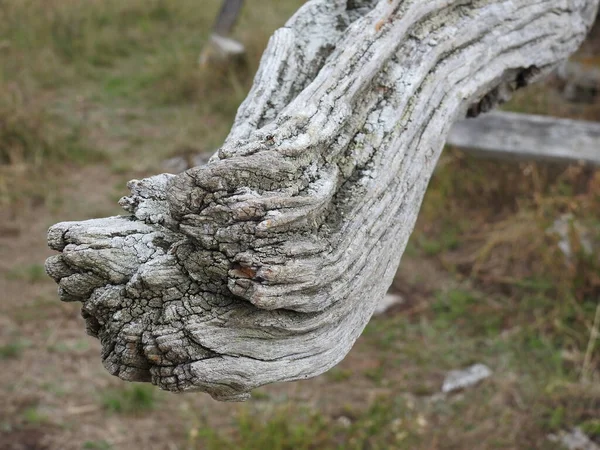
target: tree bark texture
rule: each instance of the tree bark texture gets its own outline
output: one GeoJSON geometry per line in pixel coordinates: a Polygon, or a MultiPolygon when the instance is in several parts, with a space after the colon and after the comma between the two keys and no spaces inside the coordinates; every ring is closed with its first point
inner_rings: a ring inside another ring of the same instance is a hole
{"type": "Polygon", "coordinates": [[[453,123],[466,115],[474,116],[509,98],[510,93],[551,71],[580,45],[595,16],[598,0],[310,0],[270,40],[250,94],[240,108],[228,139],[207,164],[176,175],[163,174],[129,183],[131,194],[120,201],[128,215],[53,225],[49,231],[48,244],[60,253],[47,260],[47,272],[58,282],[61,300],[81,302],[88,333],[101,339],[103,365],[115,376],[132,381],[149,381],[169,391],[205,391],[220,400],[244,400],[252,389],[268,383],[302,379],[321,374],[342,360],[361,333],[392,280],[416,218],[427,185],[453,123]]]}

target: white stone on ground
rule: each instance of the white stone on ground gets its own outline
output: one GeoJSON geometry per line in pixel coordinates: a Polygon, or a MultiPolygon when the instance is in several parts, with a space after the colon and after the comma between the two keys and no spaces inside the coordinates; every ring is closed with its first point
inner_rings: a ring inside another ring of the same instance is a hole
{"type": "Polygon", "coordinates": [[[575,428],[570,432],[561,431],[558,435],[554,434],[549,435],[548,439],[553,442],[559,442],[568,450],[600,450],[600,446],[596,444],[579,428],[575,428]]]}
{"type": "Polygon", "coordinates": [[[442,388],[442,392],[447,393],[469,387],[474,385],[493,374],[490,368],[483,364],[476,364],[463,370],[454,370],[449,372],[444,380],[442,388]]]}
{"type": "Polygon", "coordinates": [[[377,316],[382,314],[389,310],[392,307],[404,303],[404,299],[400,295],[388,293],[382,298],[376,307],[373,316],[377,316]]]}

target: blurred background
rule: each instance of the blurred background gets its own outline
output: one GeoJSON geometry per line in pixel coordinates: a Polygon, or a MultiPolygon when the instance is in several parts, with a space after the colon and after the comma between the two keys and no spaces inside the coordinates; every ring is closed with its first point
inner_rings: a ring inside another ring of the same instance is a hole
{"type": "MultiPolygon", "coordinates": [[[[247,0],[233,36],[247,47],[245,61],[202,68],[197,63],[221,3],[216,0],[3,0],[0,9],[0,449],[60,450],[83,449],[526,449],[563,448],[547,437],[576,428],[600,445],[600,343],[594,347],[592,331],[600,294],[600,172],[591,166],[490,160],[472,157],[457,148],[447,148],[432,179],[420,216],[389,295],[393,305],[374,317],[345,361],[316,379],[259,388],[247,404],[220,404],[204,394],[174,395],[149,385],[127,383],[109,375],[101,366],[98,342],[85,334],[78,304],[61,303],[42,263],[52,253],[46,246],[46,229],[55,222],[121,214],[117,200],[126,193],[125,182],[165,171],[168,164],[190,163],[196,154],[211,154],[225,139],[237,108],[247,93],[269,35],[302,4],[301,0],[247,0]],[[486,365],[493,374],[480,383],[450,394],[440,393],[447,372],[477,363],[486,365]]],[[[600,91],[592,89],[566,96],[564,81],[554,77],[520,92],[504,109],[600,122],[600,91]]],[[[586,68],[600,67],[600,30],[597,26],[574,59],[586,68]]]]}

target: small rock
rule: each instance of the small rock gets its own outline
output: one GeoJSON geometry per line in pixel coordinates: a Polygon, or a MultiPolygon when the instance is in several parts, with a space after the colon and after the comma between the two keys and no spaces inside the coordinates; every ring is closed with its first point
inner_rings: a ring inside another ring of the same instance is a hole
{"type": "Polygon", "coordinates": [[[207,67],[218,63],[241,58],[245,55],[245,46],[239,42],[227,37],[221,36],[217,34],[212,34],[209,42],[199,57],[199,63],[201,67],[207,67]]]}
{"type": "Polygon", "coordinates": [[[552,234],[556,234],[560,239],[558,243],[558,246],[568,260],[573,257],[573,252],[571,240],[571,228],[575,231],[576,237],[579,241],[578,244],[584,252],[589,255],[593,253],[593,243],[589,232],[585,228],[585,227],[575,220],[572,214],[564,214],[557,218],[551,227],[547,229],[547,233],[552,234]]]}
{"type": "Polygon", "coordinates": [[[554,434],[548,435],[548,439],[553,442],[559,442],[568,450],[600,450],[600,446],[596,444],[579,428],[575,428],[570,432],[561,432],[557,435],[554,434]]]}
{"type": "Polygon", "coordinates": [[[476,364],[463,370],[458,370],[450,371],[444,380],[442,388],[442,393],[447,393],[474,385],[480,381],[491,376],[492,372],[485,364],[476,364]]]}
{"type": "Polygon", "coordinates": [[[344,416],[339,416],[336,421],[341,427],[346,428],[350,428],[350,427],[352,423],[350,419],[348,417],[344,416]]]}
{"type": "Polygon", "coordinates": [[[421,428],[423,428],[427,427],[428,423],[425,417],[421,414],[420,413],[417,417],[416,421],[417,425],[421,428]]]}
{"type": "Polygon", "coordinates": [[[373,315],[376,316],[380,315],[384,313],[392,307],[399,304],[403,304],[404,300],[400,295],[388,293],[381,300],[376,307],[375,311],[374,311],[373,315]]]}
{"type": "Polygon", "coordinates": [[[439,392],[427,397],[424,397],[425,402],[428,404],[433,404],[437,403],[442,402],[446,400],[446,396],[443,392],[439,392]]]}
{"type": "Polygon", "coordinates": [[[393,432],[397,432],[396,433],[401,431],[403,424],[403,419],[401,418],[396,418],[390,423],[390,427],[393,432]]]}

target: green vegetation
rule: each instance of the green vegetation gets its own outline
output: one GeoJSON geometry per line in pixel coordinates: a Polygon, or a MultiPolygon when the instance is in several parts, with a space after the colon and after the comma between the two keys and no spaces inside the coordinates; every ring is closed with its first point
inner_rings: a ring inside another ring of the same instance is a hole
{"type": "Polygon", "coordinates": [[[580,426],[583,432],[587,434],[589,437],[597,439],[600,438],[600,419],[589,419],[581,424],[580,426]]]}
{"type": "Polygon", "coordinates": [[[85,450],[109,450],[113,448],[107,441],[103,440],[99,441],[87,441],[84,443],[82,448],[85,450]]]}
{"type": "Polygon", "coordinates": [[[30,425],[37,425],[46,423],[49,421],[49,417],[45,414],[40,411],[38,406],[32,406],[25,409],[22,413],[23,420],[30,425]]]}
{"type": "Polygon", "coordinates": [[[110,412],[122,414],[138,414],[150,411],[156,407],[157,399],[157,388],[153,386],[144,384],[132,384],[120,389],[111,390],[102,394],[101,398],[101,402],[104,408],[110,412]]]}
{"type": "Polygon", "coordinates": [[[13,279],[34,283],[46,280],[47,277],[44,266],[41,264],[32,264],[18,267],[17,267],[8,272],[8,278],[13,279]]]}
{"type": "Polygon", "coordinates": [[[193,428],[188,435],[188,444],[190,448],[211,450],[232,449],[248,450],[261,449],[283,450],[310,449],[344,449],[359,450],[367,448],[384,450],[391,448],[413,448],[422,436],[427,423],[425,417],[414,410],[414,406],[400,397],[386,398],[380,397],[375,400],[372,406],[363,411],[345,410],[346,415],[336,419],[296,406],[289,405],[284,407],[277,408],[269,413],[260,413],[248,407],[241,408],[234,421],[235,427],[230,434],[217,433],[209,428],[193,428]]]}
{"type": "Polygon", "coordinates": [[[326,377],[333,382],[342,382],[348,380],[353,375],[351,370],[343,369],[338,367],[334,367],[326,373],[326,377]]]}
{"type": "Polygon", "coordinates": [[[50,345],[47,348],[49,352],[66,353],[75,354],[84,352],[89,349],[90,343],[88,339],[83,338],[73,342],[57,342],[50,345]]]}
{"type": "Polygon", "coordinates": [[[384,363],[379,363],[378,365],[372,368],[367,369],[363,372],[364,376],[370,380],[377,386],[382,386],[384,379],[384,363]]]}
{"type": "MultiPolygon", "coordinates": [[[[34,321],[47,319],[60,313],[61,309],[65,309],[63,305],[59,303],[57,304],[54,298],[51,298],[49,295],[45,296],[34,296],[32,295],[28,298],[28,302],[19,302],[11,312],[11,315],[14,320],[20,323],[34,322],[34,321]]],[[[39,284],[46,283],[51,283],[51,279],[44,274],[44,278],[40,280],[39,284]]],[[[33,288],[38,287],[38,283],[30,283],[28,284],[23,284],[33,288]]],[[[12,280],[21,281],[20,277],[12,280]]]]}
{"type": "Polygon", "coordinates": [[[14,359],[19,358],[23,350],[31,345],[30,341],[23,339],[16,339],[6,344],[0,345],[0,360],[7,359],[14,359]]]}

